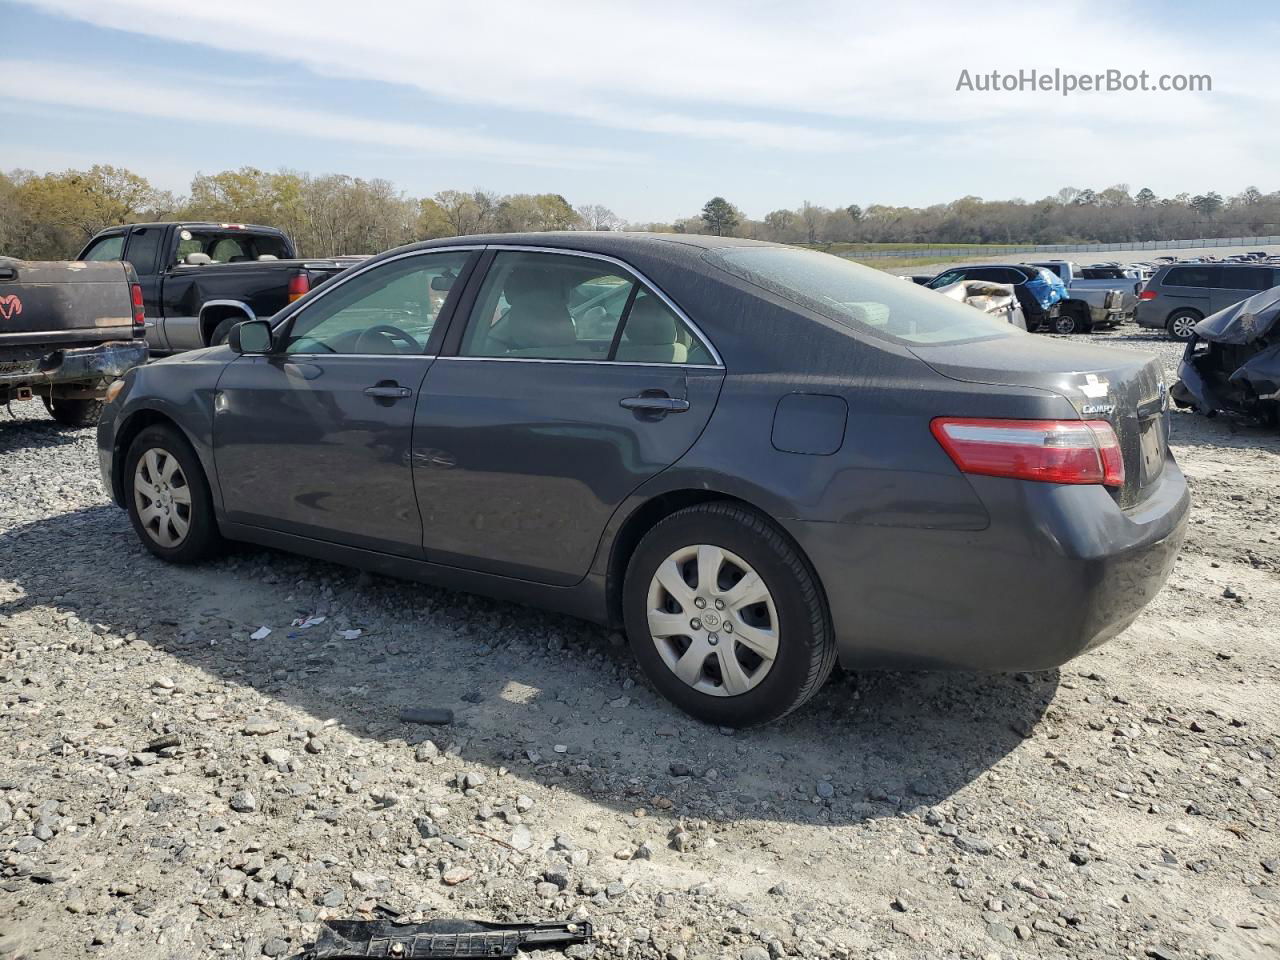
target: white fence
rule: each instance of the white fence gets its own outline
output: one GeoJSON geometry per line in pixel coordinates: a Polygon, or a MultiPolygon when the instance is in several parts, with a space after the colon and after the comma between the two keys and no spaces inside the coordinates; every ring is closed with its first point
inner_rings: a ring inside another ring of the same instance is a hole
{"type": "Polygon", "coordinates": [[[842,253],[844,257],[858,260],[882,258],[942,258],[970,256],[984,258],[1009,254],[1038,253],[1068,253],[1124,251],[1155,251],[1223,247],[1280,245],[1280,236],[1256,236],[1114,243],[1059,244],[1026,245],[936,246],[842,253]]]}

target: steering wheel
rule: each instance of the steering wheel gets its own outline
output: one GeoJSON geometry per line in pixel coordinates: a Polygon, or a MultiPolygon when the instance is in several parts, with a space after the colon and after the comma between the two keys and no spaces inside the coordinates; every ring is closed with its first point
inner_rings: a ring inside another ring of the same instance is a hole
{"type": "Polygon", "coordinates": [[[381,343],[400,341],[405,343],[412,349],[402,352],[410,352],[421,353],[423,348],[416,339],[406,332],[389,324],[378,324],[364,330],[357,339],[354,350],[355,353],[374,352],[378,351],[364,349],[373,344],[372,337],[377,336],[385,338],[381,343]]]}

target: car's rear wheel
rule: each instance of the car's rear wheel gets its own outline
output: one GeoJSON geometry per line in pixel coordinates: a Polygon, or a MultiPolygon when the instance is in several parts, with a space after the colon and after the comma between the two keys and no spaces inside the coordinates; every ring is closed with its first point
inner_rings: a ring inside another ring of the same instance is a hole
{"type": "Polygon", "coordinates": [[[743,726],[772,721],[799,707],[819,689],[834,665],[835,645],[826,604],[812,570],[787,537],[770,522],[753,511],[726,501],[688,507],[662,520],[644,536],[628,564],[624,584],[624,613],[630,644],[640,665],[656,688],[685,711],[709,723],[743,726]]]}
{"type": "Polygon", "coordinates": [[[193,563],[208,557],[221,545],[208,484],[198,459],[186,439],[174,428],[156,424],[141,431],[130,446],[125,465],[124,485],[129,517],[143,544],[155,555],[174,563],[193,563]]]}
{"type": "Polygon", "coordinates": [[[97,423],[104,404],[100,399],[74,399],[44,397],[44,405],[54,420],[63,425],[73,427],[87,427],[97,423]]]}
{"type": "Polygon", "coordinates": [[[1192,338],[1196,324],[1203,318],[1199,312],[1192,309],[1179,309],[1170,314],[1166,322],[1166,328],[1171,338],[1184,342],[1192,338]]]}

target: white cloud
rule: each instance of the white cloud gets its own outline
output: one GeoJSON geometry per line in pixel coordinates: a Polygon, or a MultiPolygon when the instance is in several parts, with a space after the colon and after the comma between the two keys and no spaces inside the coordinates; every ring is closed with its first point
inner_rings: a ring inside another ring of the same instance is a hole
{"type": "MultiPolygon", "coordinates": [[[[547,118],[547,142],[564,130],[597,132],[595,151],[506,142],[502,136],[348,117],[337,118],[346,139],[452,151],[487,158],[549,164],[620,163],[617,130],[648,136],[649,174],[714,180],[715,167],[693,171],[666,166],[671,146],[709,143],[723,168],[766,153],[794,169],[803,164],[833,184],[838,170],[857,170],[859,179],[841,190],[869,199],[866,188],[893,181],[896,200],[942,199],[967,191],[1036,197],[1066,183],[1099,186],[1122,180],[1170,194],[1188,188],[1229,190],[1270,181],[1280,130],[1264,122],[1280,108],[1280,89],[1267,82],[1280,23],[1250,22],[1248,30],[1211,42],[1177,18],[1153,15],[1149,4],[1061,1],[1051,11],[1017,0],[997,0],[971,15],[940,4],[746,0],[610,0],[487,0],[483,3],[386,0],[226,0],[203,6],[155,0],[23,0],[38,9],[102,27],[249,56],[291,79],[307,72],[333,78],[388,83],[445,102],[547,118]],[[1214,91],[1206,94],[1101,94],[965,93],[954,90],[960,71],[1034,69],[1093,73],[1110,69],[1212,74],[1214,91]],[[904,190],[902,168],[919,171],[923,157],[937,166],[904,190]]],[[[282,115],[273,96],[260,106],[243,94],[186,97],[182,106],[213,122],[279,127],[282,115]]],[[[335,118],[320,113],[296,126],[298,135],[322,136],[335,118]]],[[[116,98],[116,109],[156,110],[154,96],[116,98]]],[[[12,91],[18,98],[49,97],[44,78],[12,91]]],[[[84,89],[62,84],[58,103],[80,98],[84,89]]]]}
{"type": "Polygon", "coordinates": [[[374,120],[358,116],[284,105],[273,99],[208,86],[193,91],[190,78],[175,74],[134,71],[130,78],[123,78],[115,71],[65,64],[8,59],[0,61],[0,91],[17,103],[34,103],[80,110],[102,110],[155,118],[265,130],[302,137],[392,147],[433,154],[449,154],[510,163],[571,169],[635,164],[643,158],[623,151],[537,144],[435,126],[374,120]]]}

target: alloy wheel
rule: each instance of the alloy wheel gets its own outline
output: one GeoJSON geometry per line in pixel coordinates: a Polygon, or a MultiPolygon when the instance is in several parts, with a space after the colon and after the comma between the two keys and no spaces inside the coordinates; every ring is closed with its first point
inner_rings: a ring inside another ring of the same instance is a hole
{"type": "Polygon", "coordinates": [[[190,529],[192,502],[190,486],[176,458],[164,448],[152,447],[140,458],[134,471],[133,486],[136,510],[144,530],[159,545],[168,548],[178,547],[185,540],[190,529]]]}
{"type": "Polygon", "coordinates": [[[747,562],[735,554],[715,545],[701,544],[678,548],[658,567],[649,586],[646,611],[650,635],[664,663],[681,681],[702,693],[717,696],[736,696],[751,690],[764,680],[773,666],[779,651],[778,618],[774,600],[763,580],[747,562]]]}
{"type": "Polygon", "coordinates": [[[1185,340],[1190,338],[1199,319],[1189,315],[1183,315],[1173,319],[1171,326],[1171,332],[1176,339],[1185,340]]]}

